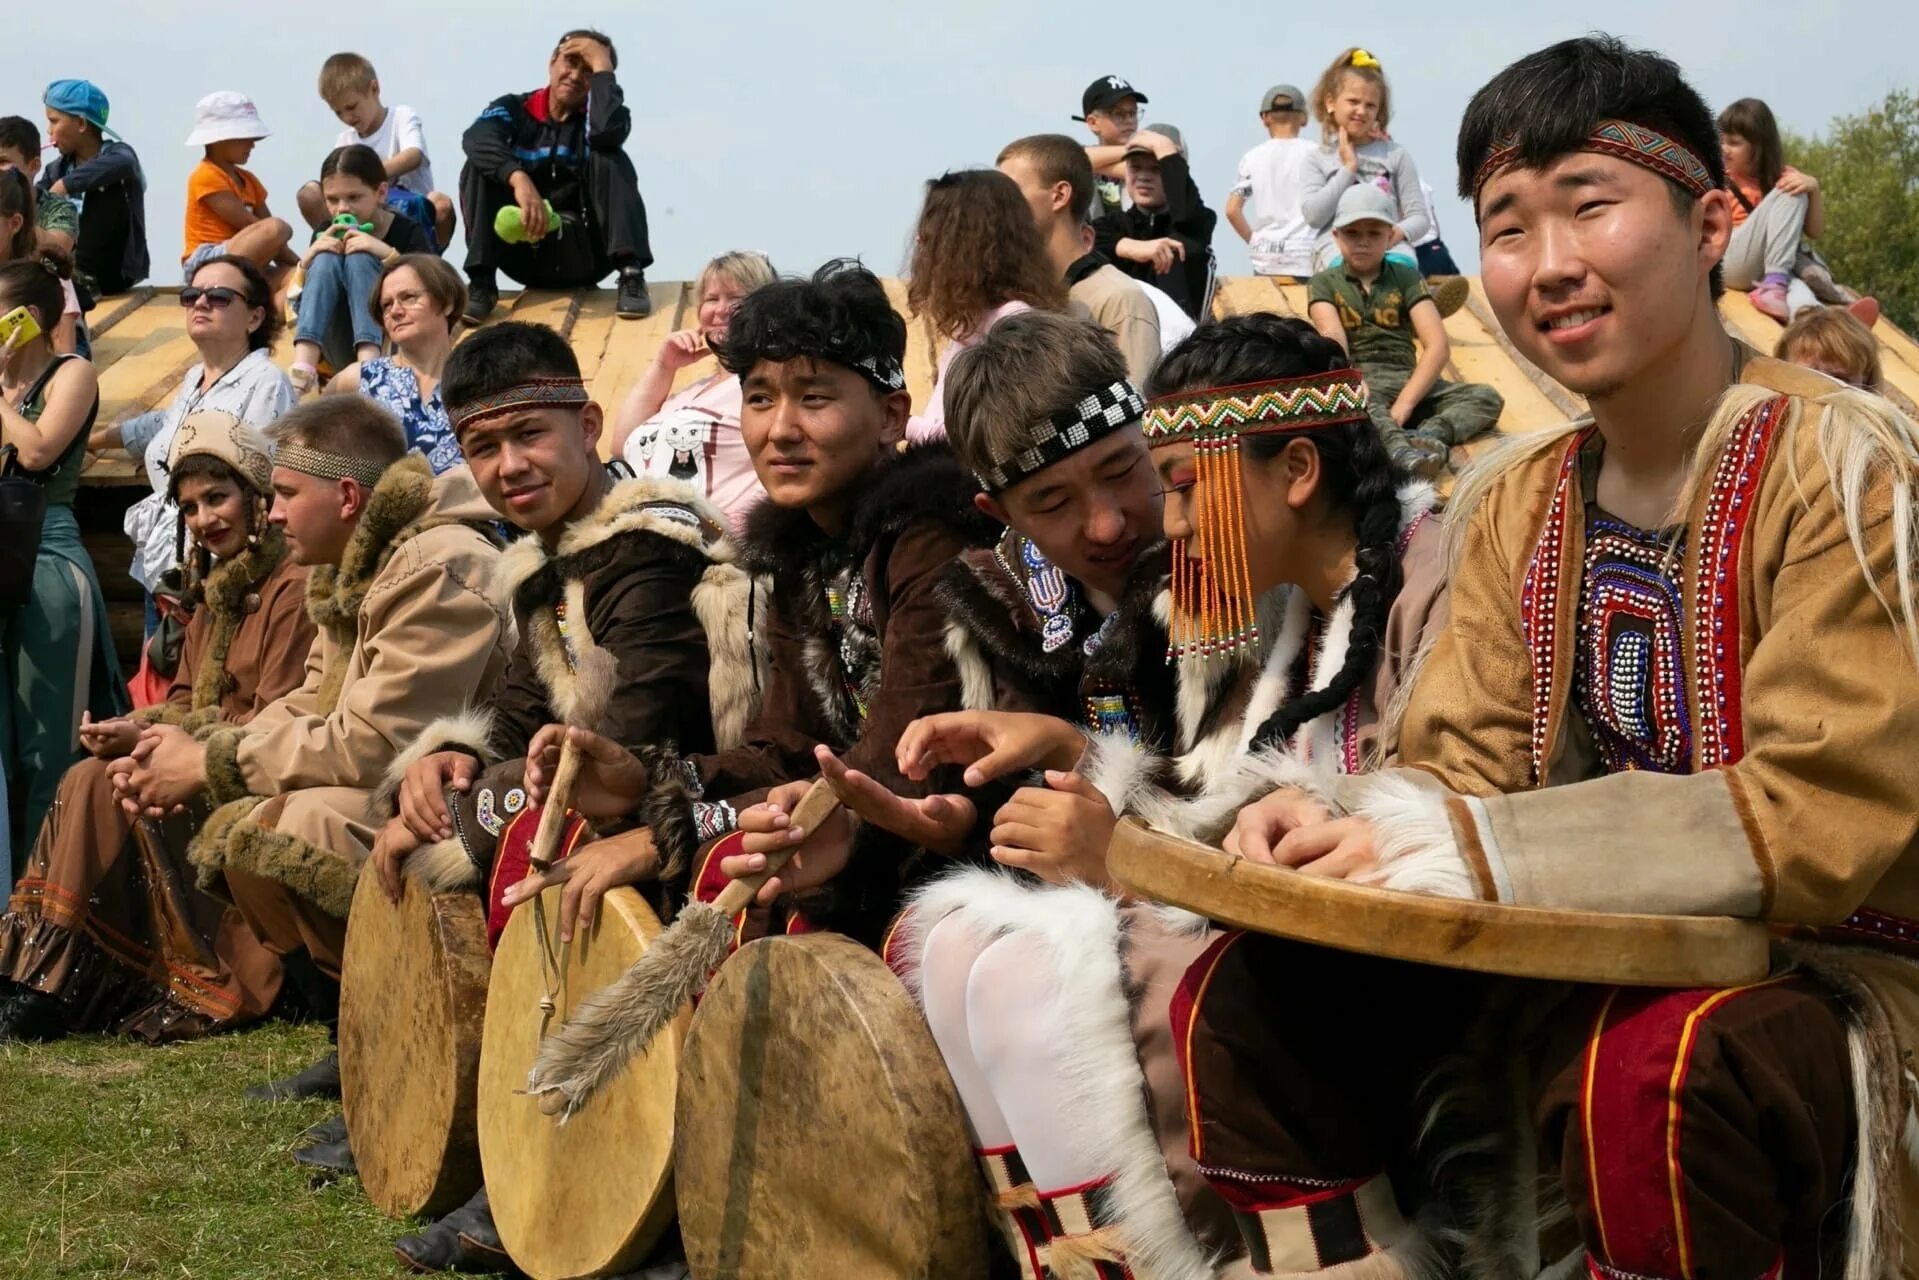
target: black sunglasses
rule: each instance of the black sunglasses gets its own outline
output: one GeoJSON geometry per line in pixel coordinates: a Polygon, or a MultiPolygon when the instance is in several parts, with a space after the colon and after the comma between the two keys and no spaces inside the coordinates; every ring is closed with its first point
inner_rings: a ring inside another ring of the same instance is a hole
{"type": "Polygon", "coordinates": [[[180,305],[184,308],[191,308],[204,298],[211,308],[223,309],[244,297],[240,292],[229,288],[216,286],[204,288],[189,286],[182,289],[179,295],[180,305]]]}

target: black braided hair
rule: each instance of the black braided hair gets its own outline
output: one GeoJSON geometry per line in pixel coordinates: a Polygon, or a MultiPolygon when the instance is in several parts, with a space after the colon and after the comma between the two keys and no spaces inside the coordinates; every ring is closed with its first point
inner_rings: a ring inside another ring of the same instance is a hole
{"type": "MultiPolygon", "coordinates": [[[[1258,463],[1272,460],[1295,440],[1308,440],[1320,454],[1322,490],[1335,507],[1352,515],[1356,537],[1356,578],[1345,591],[1354,606],[1351,636],[1344,664],[1323,689],[1295,697],[1277,709],[1256,732],[1254,748],[1286,743],[1301,726],[1342,704],[1373,670],[1383,646],[1386,621],[1402,582],[1397,545],[1400,523],[1398,489],[1407,477],[1394,466],[1372,421],[1331,425],[1308,432],[1246,436],[1241,445],[1244,454],[1258,463]]],[[[1262,313],[1232,317],[1200,328],[1163,357],[1148,383],[1153,397],[1213,387],[1306,376],[1349,365],[1346,352],[1299,319],[1262,313]]]]}

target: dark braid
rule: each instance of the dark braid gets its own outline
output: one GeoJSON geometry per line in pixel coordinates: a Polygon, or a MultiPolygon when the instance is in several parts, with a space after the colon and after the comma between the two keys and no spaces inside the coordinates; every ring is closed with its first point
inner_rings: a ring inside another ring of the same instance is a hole
{"type": "MultiPolygon", "coordinates": [[[[1398,489],[1406,477],[1393,466],[1375,426],[1369,421],[1330,426],[1299,434],[1247,436],[1240,447],[1252,461],[1268,462],[1295,440],[1311,441],[1320,456],[1323,491],[1334,508],[1352,513],[1356,535],[1355,578],[1345,593],[1353,603],[1353,623],[1345,662],[1324,689],[1293,698],[1276,710],[1255,733],[1254,748],[1287,743],[1302,725],[1342,705],[1372,672],[1381,652],[1389,612],[1399,592],[1402,578],[1397,546],[1400,524],[1398,489]]],[[[1199,329],[1165,356],[1148,384],[1154,396],[1218,386],[1304,376],[1348,365],[1346,353],[1300,320],[1267,314],[1237,316],[1199,329]]]]}

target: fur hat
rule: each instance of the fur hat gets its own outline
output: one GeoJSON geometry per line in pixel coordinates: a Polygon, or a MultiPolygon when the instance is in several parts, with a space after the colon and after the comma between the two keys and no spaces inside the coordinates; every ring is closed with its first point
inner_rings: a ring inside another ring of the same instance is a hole
{"type": "Polygon", "coordinates": [[[170,448],[167,463],[169,471],[176,471],[186,458],[196,455],[210,455],[227,464],[245,482],[263,497],[271,492],[272,446],[262,432],[227,412],[203,409],[188,415],[178,429],[170,448]]]}

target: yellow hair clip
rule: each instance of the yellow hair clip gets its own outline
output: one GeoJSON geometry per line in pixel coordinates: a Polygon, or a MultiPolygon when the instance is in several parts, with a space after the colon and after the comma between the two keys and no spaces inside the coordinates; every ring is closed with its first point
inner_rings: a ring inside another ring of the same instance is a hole
{"type": "Polygon", "coordinates": [[[1382,65],[1377,58],[1365,49],[1355,49],[1348,59],[1348,64],[1353,67],[1361,68],[1382,69],[1382,65]]]}

